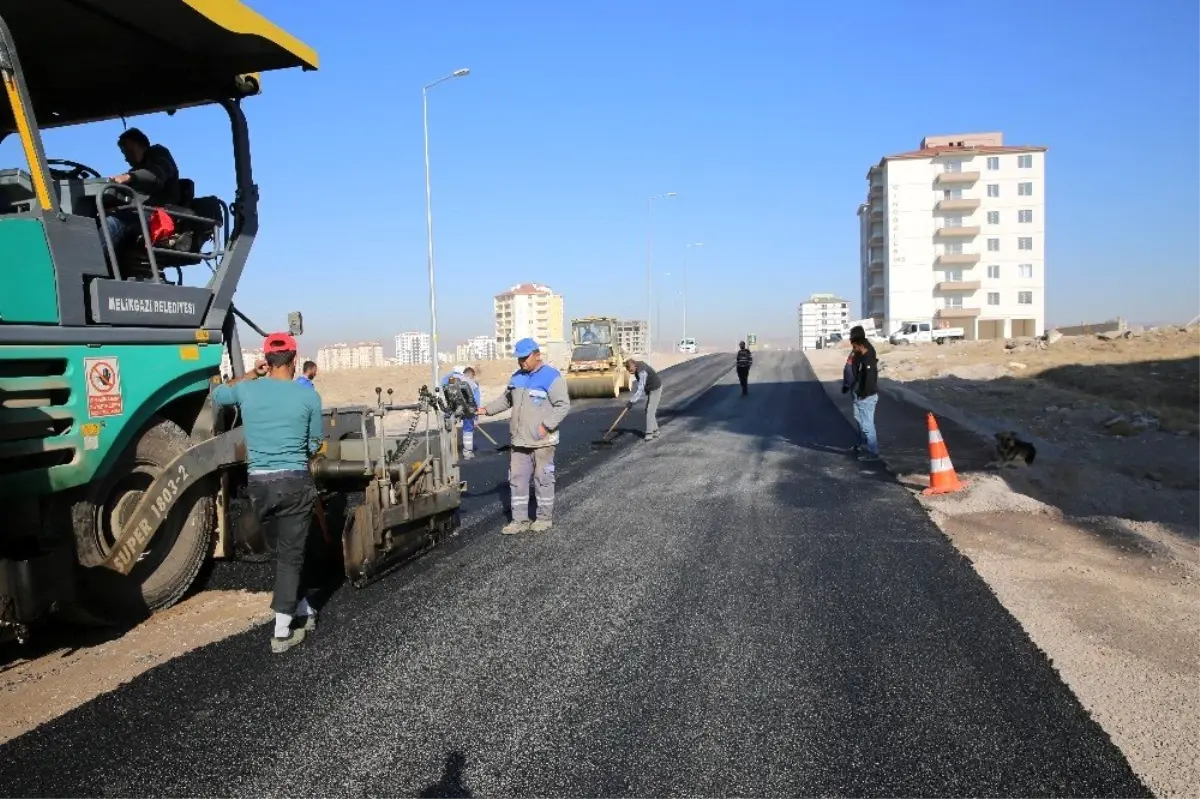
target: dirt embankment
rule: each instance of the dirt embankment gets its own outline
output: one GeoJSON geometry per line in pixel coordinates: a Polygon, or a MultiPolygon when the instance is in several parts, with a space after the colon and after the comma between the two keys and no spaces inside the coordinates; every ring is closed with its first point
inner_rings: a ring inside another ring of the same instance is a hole
{"type": "MultiPolygon", "coordinates": [[[[1054,663],[1058,671],[1158,796],[1200,796],[1200,447],[1200,329],[1170,327],[1114,339],[1084,336],[1039,341],[969,342],[945,346],[879,346],[882,398],[876,414],[883,457],[902,483],[910,486],[931,516],[1054,663]],[[929,483],[925,412],[934,411],[965,491],[926,498],[918,492],[929,483]],[[988,466],[995,457],[994,432],[1012,430],[1039,447],[1033,466],[998,470],[988,466]]],[[[846,349],[809,352],[809,359],[834,403],[848,415],[849,404],[839,390],[846,349]]]]}

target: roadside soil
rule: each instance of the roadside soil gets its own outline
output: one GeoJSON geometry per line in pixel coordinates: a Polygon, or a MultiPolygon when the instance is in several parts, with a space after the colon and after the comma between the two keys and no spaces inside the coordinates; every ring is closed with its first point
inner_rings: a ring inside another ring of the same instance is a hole
{"type": "MultiPolygon", "coordinates": [[[[882,396],[876,416],[882,453],[890,470],[907,486],[1037,644],[1051,658],[1062,677],[1158,796],[1200,796],[1200,461],[1195,434],[1199,414],[1200,330],[1167,328],[1112,342],[1093,337],[1064,338],[1046,346],[1035,342],[996,342],[879,348],[882,396]],[[964,490],[933,498],[920,493],[928,484],[927,412],[934,413],[964,490]],[[1013,430],[1039,446],[1031,467],[997,470],[988,466],[995,456],[994,431],[1013,430]]],[[[850,419],[850,403],[839,389],[847,348],[805,353],[833,403],[850,419]]]]}
{"type": "MultiPolygon", "coordinates": [[[[208,590],[195,595],[124,633],[68,628],[53,631],[37,639],[30,650],[22,650],[13,643],[0,648],[0,744],[14,738],[132,680],[152,668],[188,652],[271,621],[270,594],[244,591],[208,590]]],[[[428,367],[419,366],[337,371],[319,375],[316,383],[325,406],[375,404],[375,387],[392,388],[396,404],[416,401],[418,389],[429,382],[428,367]]],[[[485,403],[503,391],[514,368],[512,360],[474,363],[485,403]]],[[[649,361],[658,371],[699,356],[673,353],[653,356],[649,361]]],[[[390,431],[398,425],[407,430],[409,418],[403,414],[391,414],[387,422],[390,431]]]]}

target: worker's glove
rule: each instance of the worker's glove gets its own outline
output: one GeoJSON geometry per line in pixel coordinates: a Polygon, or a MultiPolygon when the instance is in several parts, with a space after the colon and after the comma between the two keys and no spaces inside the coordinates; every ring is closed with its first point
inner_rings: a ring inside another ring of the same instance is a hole
{"type": "Polygon", "coordinates": [[[850,387],[845,385],[843,385],[841,389],[842,393],[844,394],[849,393],[850,389],[850,387]]]}
{"type": "Polygon", "coordinates": [[[627,409],[631,409],[635,406],[635,402],[631,400],[626,403],[626,407],[627,409]]]}

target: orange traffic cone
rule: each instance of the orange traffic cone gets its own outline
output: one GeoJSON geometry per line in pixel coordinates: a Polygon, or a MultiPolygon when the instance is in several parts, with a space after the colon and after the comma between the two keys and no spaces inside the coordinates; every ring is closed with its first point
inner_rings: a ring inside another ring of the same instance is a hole
{"type": "Polygon", "coordinates": [[[922,492],[926,495],[933,495],[951,493],[961,490],[967,485],[958,479],[947,449],[933,414],[928,412],[927,421],[930,456],[930,486],[922,492]]]}

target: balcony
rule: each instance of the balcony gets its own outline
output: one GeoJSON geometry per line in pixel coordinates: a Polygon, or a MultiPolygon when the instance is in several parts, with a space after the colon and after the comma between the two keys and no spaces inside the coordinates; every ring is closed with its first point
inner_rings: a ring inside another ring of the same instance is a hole
{"type": "Polygon", "coordinates": [[[882,198],[884,194],[884,188],[882,184],[871,184],[869,192],[869,198],[872,199],[882,198]]]}
{"type": "Polygon", "coordinates": [[[980,172],[976,171],[963,171],[959,172],[942,172],[937,175],[934,182],[938,185],[963,185],[975,183],[981,176],[980,172]]]}
{"type": "Polygon", "coordinates": [[[885,288],[883,284],[873,284],[868,287],[868,294],[871,296],[884,296],[885,288]]]}
{"type": "Polygon", "coordinates": [[[942,308],[937,310],[937,318],[947,320],[967,320],[977,318],[981,312],[980,308],[958,307],[956,308],[942,308]]]}
{"type": "Polygon", "coordinates": [[[978,235],[981,229],[979,226],[962,226],[947,226],[938,228],[933,236],[937,239],[953,239],[972,238],[978,235]]]}
{"type": "Polygon", "coordinates": [[[872,233],[869,240],[870,245],[875,246],[882,246],[885,242],[885,237],[883,233],[872,233]]]}
{"type": "Polygon", "coordinates": [[[970,292],[975,291],[981,288],[981,281],[972,281],[964,280],[962,281],[944,281],[940,282],[935,285],[935,290],[941,292],[970,292]]]}
{"type": "Polygon", "coordinates": [[[980,254],[976,253],[947,253],[938,256],[935,261],[935,266],[965,266],[978,264],[981,258],[980,254]]]}
{"type": "Polygon", "coordinates": [[[879,221],[883,219],[884,215],[884,211],[882,206],[872,206],[870,213],[870,217],[872,221],[879,221]]]}
{"type": "Polygon", "coordinates": [[[882,271],[885,266],[884,260],[880,257],[876,257],[871,259],[868,265],[868,271],[882,271]]]}
{"type": "Polygon", "coordinates": [[[938,212],[968,212],[973,211],[979,208],[981,204],[981,200],[977,198],[972,199],[964,198],[957,198],[953,199],[944,199],[939,201],[934,209],[938,212]]]}

